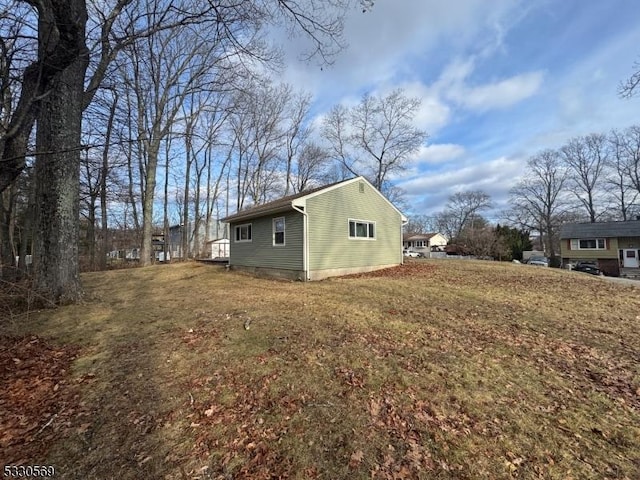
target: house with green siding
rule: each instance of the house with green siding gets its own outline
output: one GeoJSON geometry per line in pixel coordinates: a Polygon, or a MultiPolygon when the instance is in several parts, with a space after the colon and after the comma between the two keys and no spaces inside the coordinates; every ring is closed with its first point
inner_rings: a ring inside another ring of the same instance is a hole
{"type": "Polygon", "coordinates": [[[569,223],[561,226],[560,236],[562,261],[564,265],[572,264],[578,261],[590,261],[596,263],[605,274],[613,276],[628,276],[635,275],[640,269],[640,220],[601,222],[591,223],[569,223]]]}
{"type": "Polygon", "coordinates": [[[397,208],[362,176],[306,191],[247,209],[222,219],[230,228],[229,264],[231,268],[260,275],[299,280],[317,280],[329,277],[371,271],[398,265],[403,262],[402,249],[402,226],[408,220],[397,208]]]}

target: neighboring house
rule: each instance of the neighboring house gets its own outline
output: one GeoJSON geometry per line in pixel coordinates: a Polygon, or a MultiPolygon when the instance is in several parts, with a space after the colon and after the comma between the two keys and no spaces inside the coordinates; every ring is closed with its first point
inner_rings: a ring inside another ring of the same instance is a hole
{"type": "Polygon", "coordinates": [[[328,277],[375,270],[401,264],[403,260],[402,251],[402,226],[407,220],[405,216],[362,176],[317,188],[248,209],[222,219],[230,225],[230,256],[229,263],[232,268],[270,276],[301,280],[316,280],[328,277]]]}
{"type": "Polygon", "coordinates": [[[561,253],[563,264],[570,264],[579,261],[595,261],[603,272],[608,275],[618,276],[622,273],[633,271],[640,268],[640,220],[629,221],[588,223],[578,223],[566,224],[561,227],[560,237],[561,241],[561,253]]]}
{"type": "Polygon", "coordinates": [[[441,233],[427,233],[423,234],[403,234],[403,249],[410,250],[422,253],[425,257],[429,257],[430,251],[444,251],[444,248],[447,244],[447,239],[441,233]]]}

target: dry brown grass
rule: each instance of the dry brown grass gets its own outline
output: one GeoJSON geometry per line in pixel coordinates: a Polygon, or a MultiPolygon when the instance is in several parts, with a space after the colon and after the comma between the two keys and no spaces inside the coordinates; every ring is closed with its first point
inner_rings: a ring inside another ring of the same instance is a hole
{"type": "Polygon", "coordinates": [[[87,298],[85,304],[32,313],[25,321],[6,326],[3,333],[12,335],[37,334],[53,344],[81,347],[72,371],[82,392],[66,433],[53,439],[46,458],[33,458],[33,463],[54,463],[60,478],[300,478],[449,478],[454,479],[497,478],[640,478],[640,289],[570,272],[494,263],[447,261],[415,261],[387,276],[366,276],[311,283],[292,283],[252,278],[207,265],[187,264],[88,274],[83,277],[87,298]]]}

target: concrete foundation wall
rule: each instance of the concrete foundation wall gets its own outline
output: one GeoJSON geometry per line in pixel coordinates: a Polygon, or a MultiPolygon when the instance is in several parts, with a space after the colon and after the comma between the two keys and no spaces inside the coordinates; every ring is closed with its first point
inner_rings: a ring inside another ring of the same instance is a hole
{"type": "Polygon", "coordinates": [[[364,273],[378,270],[391,267],[398,266],[398,264],[390,264],[386,265],[366,266],[361,267],[341,268],[320,270],[310,271],[310,280],[314,281],[336,276],[341,276],[360,273],[364,273]]]}
{"type": "Polygon", "coordinates": [[[304,281],[304,272],[300,270],[276,269],[277,268],[258,267],[235,265],[231,265],[230,268],[232,270],[251,274],[257,277],[264,278],[272,278],[296,281],[304,281]]]}
{"type": "MultiPolygon", "coordinates": [[[[304,272],[299,270],[293,270],[258,267],[243,266],[237,265],[231,265],[230,268],[232,270],[251,274],[257,277],[264,278],[273,278],[294,281],[305,281],[304,272]]],[[[337,276],[341,276],[360,273],[364,273],[397,266],[397,264],[358,267],[318,270],[310,272],[308,280],[315,281],[337,276]]]]}

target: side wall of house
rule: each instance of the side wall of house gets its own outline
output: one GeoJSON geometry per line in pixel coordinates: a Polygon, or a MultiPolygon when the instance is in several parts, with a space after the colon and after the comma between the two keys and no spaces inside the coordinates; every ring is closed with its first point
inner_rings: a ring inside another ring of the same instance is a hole
{"type": "Polygon", "coordinates": [[[244,221],[233,222],[230,226],[230,249],[229,262],[231,266],[302,271],[303,267],[303,217],[299,212],[292,211],[283,213],[279,213],[244,221]],[[277,246],[273,244],[273,218],[285,217],[285,246],[277,246]],[[248,242],[236,242],[235,226],[251,224],[252,240],[248,242]]]}
{"type": "Polygon", "coordinates": [[[636,237],[620,237],[618,240],[618,248],[623,249],[640,249],[640,236],[636,237]]]}
{"type": "Polygon", "coordinates": [[[618,258],[618,238],[606,238],[606,249],[583,249],[571,250],[571,239],[561,239],[561,255],[563,259],[593,260],[611,258],[618,258]]]}
{"type": "Polygon", "coordinates": [[[342,271],[349,272],[376,267],[402,264],[402,238],[401,234],[402,222],[401,215],[370,185],[362,181],[357,181],[306,199],[306,210],[308,214],[309,256],[309,266],[311,271],[325,271],[337,274],[342,271]],[[375,239],[354,239],[349,237],[349,219],[371,222],[375,222],[375,239]]]}

